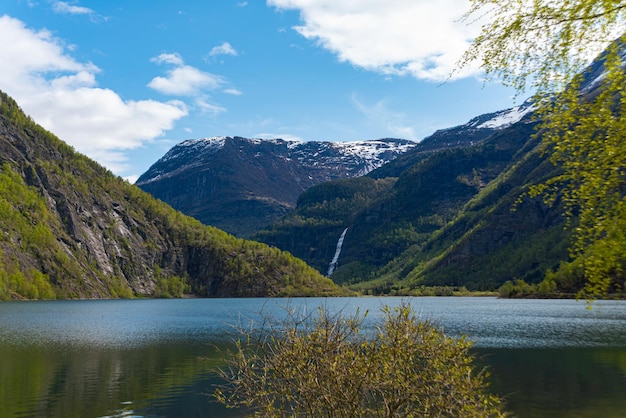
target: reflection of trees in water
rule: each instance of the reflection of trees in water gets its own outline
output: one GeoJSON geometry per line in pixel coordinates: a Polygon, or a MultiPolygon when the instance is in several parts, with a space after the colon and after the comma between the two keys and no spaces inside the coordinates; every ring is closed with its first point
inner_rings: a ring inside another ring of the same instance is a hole
{"type": "MultiPolygon", "coordinates": [[[[68,417],[101,416],[132,411],[147,406],[149,400],[159,399],[160,406],[167,407],[167,399],[172,399],[182,393],[185,386],[193,385],[217,367],[220,361],[217,353],[207,346],[192,346],[185,344],[151,346],[132,349],[112,349],[59,347],[55,349],[35,347],[2,350],[2,366],[0,370],[0,380],[4,382],[0,397],[4,416],[59,416],[68,417]]],[[[207,397],[198,392],[205,411],[209,408],[207,397]]],[[[206,387],[207,394],[213,389],[206,387]]]]}
{"type": "Polygon", "coordinates": [[[479,356],[491,371],[493,390],[504,396],[510,410],[518,417],[600,417],[622,417],[626,408],[626,350],[605,348],[561,348],[557,349],[489,349],[479,350],[479,356]]]}

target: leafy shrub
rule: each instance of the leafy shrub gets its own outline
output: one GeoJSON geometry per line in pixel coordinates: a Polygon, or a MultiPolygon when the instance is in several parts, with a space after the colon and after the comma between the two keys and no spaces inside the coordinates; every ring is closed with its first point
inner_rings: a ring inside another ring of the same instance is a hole
{"type": "Polygon", "coordinates": [[[230,360],[231,368],[221,371],[226,384],[216,390],[215,395],[219,401],[231,407],[245,406],[259,416],[381,417],[439,416],[454,417],[477,417],[504,416],[499,398],[485,392],[487,374],[475,370],[472,356],[469,352],[472,343],[464,338],[456,339],[448,337],[431,322],[418,319],[410,306],[402,305],[396,308],[383,308],[384,320],[373,335],[360,332],[364,316],[357,313],[351,317],[332,315],[322,308],[313,320],[301,321],[292,316],[282,325],[270,327],[270,332],[260,336],[245,332],[230,360]]]}

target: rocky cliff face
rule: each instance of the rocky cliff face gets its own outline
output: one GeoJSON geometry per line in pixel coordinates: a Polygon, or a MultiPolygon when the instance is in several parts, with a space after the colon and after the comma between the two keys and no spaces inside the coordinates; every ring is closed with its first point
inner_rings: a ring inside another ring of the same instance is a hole
{"type": "Polygon", "coordinates": [[[264,140],[235,137],[218,137],[185,141],[175,146],[137,180],[138,186],[177,209],[207,224],[215,226],[240,236],[247,236],[293,209],[300,194],[312,186],[329,180],[361,176],[381,166],[413,148],[416,144],[408,140],[388,139],[353,142],[312,142],[288,141],[280,139],[264,140]]]}
{"type": "Polygon", "coordinates": [[[25,116],[14,101],[0,92],[0,298],[97,298],[147,296],[179,296],[184,292],[205,296],[252,296],[334,294],[337,290],[332,283],[290,255],[257,243],[241,240],[183,215],[134,186],[125,182],[91,160],[79,154],[25,116]]]}

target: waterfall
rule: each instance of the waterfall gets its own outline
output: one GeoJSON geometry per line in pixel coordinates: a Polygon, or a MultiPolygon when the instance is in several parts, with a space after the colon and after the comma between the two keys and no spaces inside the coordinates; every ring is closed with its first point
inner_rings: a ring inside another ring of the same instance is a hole
{"type": "Polygon", "coordinates": [[[331,275],[335,269],[337,265],[338,259],[340,255],[342,248],[343,242],[346,234],[349,228],[345,228],[338,240],[335,253],[333,258],[329,265],[327,276],[331,275]]]}

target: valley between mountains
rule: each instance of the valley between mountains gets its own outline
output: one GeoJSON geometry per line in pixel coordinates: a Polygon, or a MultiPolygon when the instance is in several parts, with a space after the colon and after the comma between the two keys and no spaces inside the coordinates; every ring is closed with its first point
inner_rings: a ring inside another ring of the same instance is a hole
{"type": "MultiPolygon", "coordinates": [[[[2,92],[0,104],[0,299],[27,299],[203,296],[207,297],[326,296],[357,294],[386,295],[443,295],[471,291],[500,291],[501,296],[567,297],[576,294],[585,283],[581,259],[571,259],[568,250],[577,216],[566,219],[558,193],[550,204],[527,191],[559,175],[561,169],[549,161],[551,148],[542,142],[530,100],[512,108],[478,116],[462,125],[440,130],[419,142],[390,138],[349,142],[306,142],[277,139],[266,140],[236,137],[212,137],[184,141],[172,148],[132,185],[80,154],[25,115],[14,100],[2,92]]],[[[598,87],[598,69],[593,67],[582,89],[588,95],[598,87]]]]}
{"type": "MultiPolygon", "coordinates": [[[[332,278],[334,282],[364,294],[423,294],[426,288],[435,293],[448,294],[454,290],[494,291],[506,282],[517,279],[536,284],[543,280],[547,271],[555,270],[568,261],[569,234],[559,204],[548,206],[540,199],[524,195],[530,185],[541,183],[559,172],[548,160],[540,140],[535,134],[532,103],[526,102],[517,107],[475,117],[466,124],[438,131],[416,144],[395,138],[347,143],[308,142],[220,137],[185,141],[174,147],[138,179],[138,186],[183,212],[230,232],[287,251],[332,278]]],[[[569,281],[569,288],[560,289],[565,293],[574,291],[576,284],[569,281]]]]}

